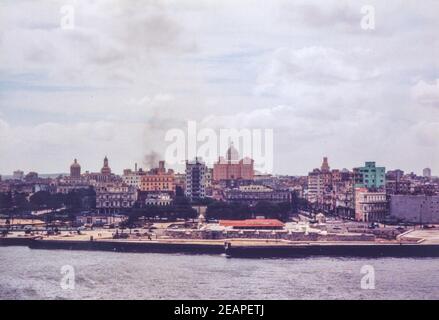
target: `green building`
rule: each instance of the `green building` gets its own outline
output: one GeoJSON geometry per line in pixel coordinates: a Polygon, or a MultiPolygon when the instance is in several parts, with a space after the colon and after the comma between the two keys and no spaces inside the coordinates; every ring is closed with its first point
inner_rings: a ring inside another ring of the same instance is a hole
{"type": "Polygon", "coordinates": [[[366,162],[364,167],[354,168],[355,187],[365,187],[369,189],[377,189],[384,188],[386,183],[385,178],[385,167],[376,167],[376,162],[366,162]]]}

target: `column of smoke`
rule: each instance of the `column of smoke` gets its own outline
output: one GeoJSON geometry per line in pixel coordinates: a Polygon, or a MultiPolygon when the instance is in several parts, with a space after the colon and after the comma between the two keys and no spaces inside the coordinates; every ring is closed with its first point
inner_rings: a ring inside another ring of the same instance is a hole
{"type": "Polygon", "coordinates": [[[147,169],[152,169],[158,166],[158,163],[160,159],[160,154],[153,150],[152,150],[144,156],[143,163],[147,169]]]}

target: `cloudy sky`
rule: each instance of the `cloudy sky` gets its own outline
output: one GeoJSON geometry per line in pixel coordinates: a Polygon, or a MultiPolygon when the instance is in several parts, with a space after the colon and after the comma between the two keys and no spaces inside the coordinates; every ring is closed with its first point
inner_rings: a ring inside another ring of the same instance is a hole
{"type": "Polygon", "coordinates": [[[44,173],[65,172],[76,156],[84,170],[98,171],[106,154],[110,159],[110,165],[116,173],[135,164],[146,165],[144,158],[154,152],[162,155],[166,147],[164,136],[168,129],[185,128],[188,120],[195,120],[199,126],[217,129],[226,127],[259,129],[270,128],[274,130],[274,172],[284,174],[303,174],[320,165],[322,156],[328,156],[332,168],[351,168],[372,159],[390,169],[399,168],[420,173],[423,167],[431,167],[435,175],[439,174],[439,2],[434,0],[366,1],[207,1],[97,1],[38,1],[2,0],[0,4],[0,174],[11,174],[14,169],[44,173]],[[361,26],[363,5],[372,5],[375,10],[375,30],[365,30],[361,26]],[[66,9],[74,8],[74,28],[65,28],[66,9]]]}

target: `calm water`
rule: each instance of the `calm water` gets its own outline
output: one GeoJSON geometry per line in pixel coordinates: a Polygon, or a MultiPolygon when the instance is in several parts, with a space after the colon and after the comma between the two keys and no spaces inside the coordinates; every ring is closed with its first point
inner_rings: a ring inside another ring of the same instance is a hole
{"type": "Polygon", "coordinates": [[[405,259],[387,258],[377,259],[343,258],[268,259],[229,259],[222,256],[208,255],[149,254],[51,250],[31,250],[25,247],[0,247],[0,299],[7,299],[439,299],[439,259],[405,259]],[[363,265],[372,265],[375,270],[375,290],[361,290],[360,282],[363,275],[360,271],[363,265]],[[63,290],[60,284],[62,276],[61,269],[63,265],[72,265],[75,271],[75,290],[63,290]]]}

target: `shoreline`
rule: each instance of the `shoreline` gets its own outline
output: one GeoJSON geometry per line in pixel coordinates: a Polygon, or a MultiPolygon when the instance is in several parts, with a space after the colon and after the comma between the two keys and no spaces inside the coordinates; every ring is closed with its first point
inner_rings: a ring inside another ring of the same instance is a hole
{"type": "Polygon", "coordinates": [[[270,257],[296,257],[319,256],[360,257],[439,257],[439,243],[417,243],[389,241],[381,242],[354,242],[350,241],[336,242],[319,241],[311,242],[251,239],[204,240],[192,240],[172,239],[142,240],[115,239],[103,238],[94,240],[86,239],[70,239],[74,237],[43,238],[35,236],[31,237],[12,237],[0,238],[0,246],[26,246],[33,249],[102,251],[150,253],[175,253],[198,254],[224,254],[230,257],[261,258],[270,257]]]}

